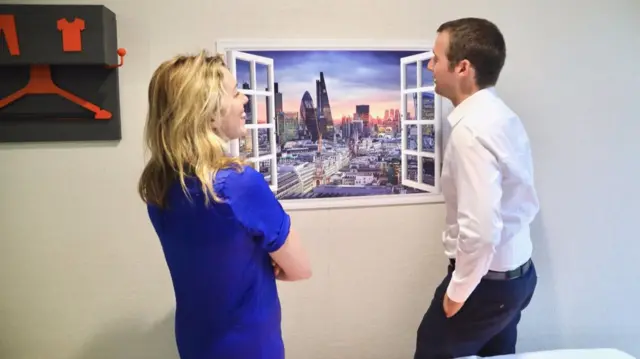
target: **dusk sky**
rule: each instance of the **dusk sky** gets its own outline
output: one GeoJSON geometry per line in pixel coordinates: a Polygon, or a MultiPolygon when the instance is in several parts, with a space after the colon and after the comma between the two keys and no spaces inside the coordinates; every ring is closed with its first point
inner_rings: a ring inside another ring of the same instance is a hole
{"type": "MultiPolygon", "coordinates": [[[[372,117],[383,117],[385,109],[400,108],[400,58],[418,53],[419,52],[387,51],[246,51],[249,53],[274,59],[275,82],[279,83],[279,90],[283,98],[283,108],[285,112],[298,112],[304,91],[309,91],[317,107],[315,81],[320,78],[320,72],[323,71],[334,121],[346,115],[353,115],[356,105],[369,104],[372,117]]],[[[243,82],[250,83],[249,62],[237,60],[237,77],[240,88],[243,82]]],[[[266,67],[258,65],[256,73],[258,89],[264,90],[267,84],[266,67]]],[[[409,89],[416,86],[416,65],[407,67],[409,89]]],[[[258,102],[259,121],[261,122],[266,113],[265,99],[261,98],[258,102]]],[[[432,77],[425,64],[423,66],[423,78],[425,83],[432,86],[432,77]]]]}

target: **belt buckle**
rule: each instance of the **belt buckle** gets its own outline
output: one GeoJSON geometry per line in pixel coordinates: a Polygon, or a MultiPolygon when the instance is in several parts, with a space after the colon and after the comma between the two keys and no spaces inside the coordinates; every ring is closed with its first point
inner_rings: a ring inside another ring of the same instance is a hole
{"type": "Polygon", "coordinates": [[[515,279],[523,276],[527,272],[530,267],[531,261],[531,259],[530,259],[522,265],[515,269],[511,271],[505,273],[508,280],[509,279],[515,279]]]}
{"type": "Polygon", "coordinates": [[[522,276],[522,266],[519,267],[511,271],[505,272],[505,276],[507,280],[510,280],[515,279],[522,276]]]}

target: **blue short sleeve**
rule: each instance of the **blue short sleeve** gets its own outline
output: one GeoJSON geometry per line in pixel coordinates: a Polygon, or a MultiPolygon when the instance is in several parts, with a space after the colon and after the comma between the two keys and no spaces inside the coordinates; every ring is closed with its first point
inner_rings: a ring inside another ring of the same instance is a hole
{"type": "Polygon", "coordinates": [[[226,169],[218,172],[214,186],[216,192],[231,208],[238,221],[253,235],[260,238],[262,247],[269,252],[273,252],[279,249],[284,243],[289,235],[291,223],[290,217],[284,210],[261,173],[246,165],[241,173],[234,169],[226,169]]]}

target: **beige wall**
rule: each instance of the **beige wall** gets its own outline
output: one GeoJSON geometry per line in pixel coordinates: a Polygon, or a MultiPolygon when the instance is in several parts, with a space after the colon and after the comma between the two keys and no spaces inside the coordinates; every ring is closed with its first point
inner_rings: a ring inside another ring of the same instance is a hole
{"type": "MultiPolygon", "coordinates": [[[[635,96],[640,92],[637,59],[640,54],[640,4],[636,1],[584,1],[574,7],[568,0],[515,2],[506,0],[464,1],[405,0],[380,2],[376,9],[370,1],[294,1],[114,0],[105,2],[119,16],[120,44],[129,51],[121,76],[123,139],[118,145],[68,144],[0,145],[0,359],[176,359],[173,337],[173,292],[161,250],[134,189],[143,163],[142,136],[147,81],[155,66],[174,53],[214,47],[216,39],[243,38],[322,38],[431,39],[439,22],[468,15],[487,17],[501,25],[508,42],[508,61],[498,90],[523,118],[532,138],[542,211],[534,227],[536,258],[540,277],[538,293],[523,320],[520,346],[522,350],[567,347],[612,346],[640,356],[640,310],[637,305],[640,283],[636,278],[640,243],[637,231],[640,163],[637,158],[640,128],[635,96]]],[[[407,206],[295,212],[292,217],[310,249],[316,273],[310,282],[283,285],[284,327],[290,359],[411,358],[415,329],[445,268],[439,237],[444,215],[442,205],[407,206]]]]}

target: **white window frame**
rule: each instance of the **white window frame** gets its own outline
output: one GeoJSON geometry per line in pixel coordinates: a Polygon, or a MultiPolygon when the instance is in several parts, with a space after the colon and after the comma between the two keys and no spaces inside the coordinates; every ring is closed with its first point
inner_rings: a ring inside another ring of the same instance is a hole
{"type": "Polygon", "coordinates": [[[417,81],[421,81],[422,75],[423,64],[428,62],[434,56],[432,51],[425,52],[402,58],[401,63],[401,158],[401,183],[406,186],[419,189],[433,193],[441,193],[440,180],[440,176],[442,159],[440,143],[442,137],[437,134],[441,134],[442,104],[441,97],[435,93],[435,89],[434,85],[426,86],[419,84],[414,88],[408,88],[406,81],[406,66],[410,64],[416,64],[416,77],[417,81]],[[422,130],[422,125],[433,125],[436,136],[436,144],[434,147],[434,152],[423,151],[422,130]],[[424,93],[432,93],[434,97],[434,120],[423,120],[422,117],[424,93]],[[434,185],[427,184],[422,181],[423,171],[422,158],[432,158],[434,161],[434,185]],[[410,126],[416,126],[417,130],[416,137],[417,150],[412,150],[407,149],[407,133],[410,126]],[[408,178],[408,156],[413,156],[417,158],[417,177],[415,181],[408,178]],[[415,96],[415,119],[409,121],[408,117],[407,100],[409,96],[415,96]]]}
{"type": "MultiPolygon", "coordinates": [[[[248,161],[252,162],[257,170],[260,170],[261,162],[270,161],[270,181],[269,185],[272,191],[277,191],[278,185],[277,158],[277,153],[275,117],[274,61],[271,59],[235,50],[228,50],[225,54],[225,58],[228,66],[234,77],[237,77],[236,60],[242,60],[250,63],[250,89],[238,89],[238,91],[244,94],[251,99],[251,122],[244,125],[246,129],[252,136],[252,154],[244,158],[248,161]],[[261,156],[259,152],[258,139],[258,133],[259,129],[271,129],[269,137],[270,144],[269,153],[261,156]],[[258,106],[257,104],[258,96],[266,96],[269,102],[267,118],[267,124],[258,124],[258,106]],[[256,65],[258,64],[267,66],[267,84],[268,90],[261,90],[257,89],[257,84],[256,65]]],[[[229,150],[233,156],[240,156],[240,141],[236,139],[229,142],[229,150]]]]}
{"type": "MultiPolygon", "coordinates": [[[[296,50],[302,51],[309,50],[367,50],[390,51],[413,51],[428,52],[432,50],[433,41],[428,40],[422,41],[410,40],[406,41],[400,40],[340,40],[306,39],[227,39],[216,41],[216,53],[227,54],[231,51],[238,51],[242,52],[251,51],[296,50]]],[[[435,193],[396,195],[380,195],[349,197],[308,199],[280,200],[285,210],[309,210],[388,206],[428,204],[433,203],[443,203],[444,199],[439,190],[435,193]]],[[[434,105],[437,109],[434,127],[441,129],[442,113],[442,101],[440,97],[436,96],[434,105]]],[[[442,131],[436,131],[436,151],[442,154],[442,131]]],[[[436,161],[436,175],[440,172],[440,164],[436,161]]],[[[398,96],[403,98],[400,108],[404,108],[404,96],[398,96]]],[[[403,89],[399,89],[399,94],[403,95],[403,89]]],[[[399,67],[404,71],[404,67],[399,63],[399,67]]],[[[422,69],[418,65],[418,75],[422,69]]],[[[270,106],[270,111],[274,111],[274,106],[270,106]]],[[[272,166],[276,173],[278,167],[272,166]]],[[[271,146],[276,146],[273,140],[271,146]]],[[[405,133],[403,126],[403,137],[405,133]]],[[[403,151],[405,150],[403,141],[403,151]]]]}

